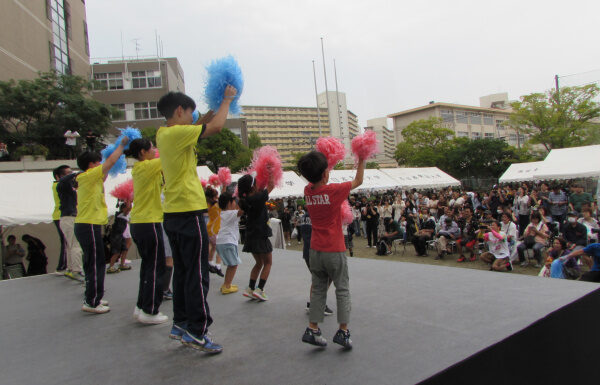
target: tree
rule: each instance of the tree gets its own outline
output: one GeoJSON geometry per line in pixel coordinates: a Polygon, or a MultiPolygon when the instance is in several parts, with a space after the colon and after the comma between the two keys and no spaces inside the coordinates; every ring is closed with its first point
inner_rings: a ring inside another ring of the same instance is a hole
{"type": "Polygon", "coordinates": [[[252,158],[252,153],[250,149],[244,146],[239,138],[227,128],[223,128],[220,133],[199,141],[196,147],[198,159],[199,163],[208,165],[214,173],[219,167],[228,166],[233,173],[249,166],[252,158]]]}
{"type": "Polygon", "coordinates": [[[159,128],[153,127],[146,127],[141,129],[140,130],[141,134],[143,138],[148,139],[154,143],[156,143],[156,136],[158,129],[159,128]]]}
{"type": "Polygon", "coordinates": [[[367,162],[365,166],[366,169],[378,169],[380,168],[378,162],[374,161],[369,161],[371,162],[367,162]]]}
{"type": "Polygon", "coordinates": [[[454,134],[452,130],[444,128],[440,126],[441,118],[432,117],[428,119],[412,121],[407,127],[402,130],[402,135],[405,140],[398,145],[395,154],[397,162],[402,165],[418,167],[429,166],[437,166],[444,163],[444,154],[447,150],[450,139],[454,134]]]}
{"type": "Polygon", "coordinates": [[[51,157],[57,157],[65,154],[64,135],[65,130],[76,130],[83,136],[89,130],[100,136],[104,135],[111,124],[111,114],[115,109],[91,98],[92,82],[80,76],[62,75],[53,72],[40,73],[38,78],[31,80],[13,80],[0,82],[0,135],[8,142],[15,146],[32,143],[42,144],[49,148],[51,157]]]}
{"type": "Polygon", "coordinates": [[[257,148],[262,147],[262,144],[261,139],[257,132],[253,131],[250,131],[248,138],[248,146],[250,150],[253,150],[257,148]]]}
{"type": "Polygon", "coordinates": [[[512,103],[513,112],[508,123],[514,127],[518,127],[522,132],[530,135],[529,141],[533,144],[542,144],[548,152],[554,148],[560,148],[599,143],[599,126],[590,120],[600,117],[600,104],[594,100],[600,93],[600,88],[595,84],[578,87],[565,87],[559,90],[551,90],[544,93],[534,93],[520,97],[521,101],[512,103]]]}

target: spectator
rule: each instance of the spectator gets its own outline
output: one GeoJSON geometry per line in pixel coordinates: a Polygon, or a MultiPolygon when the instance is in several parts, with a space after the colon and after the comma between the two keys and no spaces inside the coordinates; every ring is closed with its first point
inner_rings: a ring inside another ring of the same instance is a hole
{"type": "Polygon", "coordinates": [[[559,258],[561,260],[565,263],[569,260],[581,257],[584,263],[585,263],[590,267],[590,271],[583,274],[580,279],[581,281],[596,282],[600,282],[600,243],[594,243],[589,245],[582,249],[574,251],[567,255],[559,258]]]}
{"type": "Polygon", "coordinates": [[[388,254],[391,254],[391,247],[394,240],[399,239],[403,239],[404,235],[399,223],[391,218],[384,218],[384,222],[385,230],[382,235],[381,240],[385,242],[387,246],[388,254]]]}
{"type": "Polygon", "coordinates": [[[8,160],[9,158],[9,152],[6,144],[2,142],[0,142],[0,161],[8,160]]]}
{"type": "Polygon", "coordinates": [[[374,202],[370,202],[362,209],[366,219],[366,230],[368,246],[369,248],[377,246],[377,229],[379,221],[379,214],[374,202]]]}
{"type": "Polygon", "coordinates": [[[492,265],[490,270],[499,271],[512,271],[512,265],[510,261],[510,253],[506,235],[500,231],[500,222],[496,220],[493,220],[490,225],[479,225],[485,232],[484,239],[487,245],[489,251],[484,253],[480,256],[481,260],[492,265]]]}
{"type": "Polygon", "coordinates": [[[519,235],[522,236],[525,230],[529,224],[529,217],[531,213],[530,206],[530,198],[521,186],[517,191],[517,196],[514,202],[515,206],[514,210],[518,216],[519,230],[519,235]]]}
{"type": "Polygon", "coordinates": [[[355,203],[352,207],[353,220],[354,232],[357,236],[362,236],[361,215],[360,203],[355,203]]]}
{"type": "Polygon", "coordinates": [[[549,193],[548,199],[550,206],[550,212],[552,216],[553,220],[559,223],[563,223],[567,212],[567,205],[568,203],[566,194],[561,190],[559,185],[553,185],[553,191],[549,193]]]}
{"type": "Polygon", "coordinates": [[[92,130],[88,130],[88,131],[85,138],[87,147],[87,151],[93,152],[95,151],[95,147],[96,141],[98,137],[92,130]]]}
{"type": "Polygon", "coordinates": [[[587,206],[589,207],[593,201],[592,195],[588,193],[583,191],[583,187],[578,184],[574,184],[571,188],[571,193],[569,197],[569,207],[574,211],[578,213],[582,213],[582,208],[587,206]]]}
{"type": "Polygon", "coordinates": [[[567,242],[567,246],[570,251],[577,250],[584,248],[587,244],[587,230],[586,226],[582,224],[577,222],[577,213],[573,212],[570,212],[567,217],[567,222],[564,223],[561,229],[563,236],[567,242]]]}
{"type": "Polygon", "coordinates": [[[76,130],[70,131],[72,130],[67,130],[64,134],[65,139],[66,137],[66,141],[65,143],[67,147],[69,159],[74,159],[76,154],[75,147],[76,149],[77,142],[77,138],[81,136],[79,134],[76,130]]]}
{"type": "Polygon", "coordinates": [[[297,236],[296,236],[298,244],[299,245],[301,244],[302,236],[300,227],[302,224],[303,218],[305,214],[304,208],[302,205],[298,205],[293,217],[295,226],[297,232],[297,236]]]}
{"type": "Polygon", "coordinates": [[[586,226],[588,235],[588,239],[593,243],[598,242],[598,234],[593,232],[594,229],[600,228],[597,220],[592,217],[592,208],[583,208],[582,211],[583,217],[578,219],[578,222],[586,226]]]}
{"type": "Polygon", "coordinates": [[[459,226],[462,230],[462,237],[457,242],[457,248],[459,255],[457,262],[466,262],[466,259],[463,253],[463,245],[470,253],[469,261],[474,261],[477,259],[474,252],[474,248],[477,243],[476,232],[479,227],[479,222],[473,215],[473,211],[469,206],[463,209],[463,215],[461,219],[459,219],[459,226]]]}
{"type": "Polygon", "coordinates": [[[553,240],[552,248],[548,252],[548,256],[545,267],[540,274],[541,276],[564,279],[563,267],[564,261],[559,258],[569,254],[569,250],[567,248],[567,243],[562,237],[558,237],[553,240]]]}
{"type": "Polygon", "coordinates": [[[448,241],[452,240],[456,240],[460,237],[461,231],[459,227],[455,221],[451,217],[446,217],[444,220],[438,233],[438,238],[436,242],[437,253],[438,253],[435,259],[443,259],[447,253],[448,241]]]}
{"type": "Polygon", "coordinates": [[[28,247],[28,252],[26,258],[29,262],[27,270],[27,275],[30,276],[36,275],[47,274],[47,263],[48,261],[45,252],[46,247],[43,242],[39,239],[31,236],[27,234],[22,236],[23,242],[27,243],[28,247]]]}
{"type": "Polygon", "coordinates": [[[535,211],[531,216],[530,220],[531,222],[525,230],[523,234],[525,240],[520,244],[518,245],[517,249],[521,266],[524,267],[528,265],[528,262],[525,258],[525,250],[533,248],[534,256],[537,262],[534,267],[541,268],[542,256],[541,251],[544,247],[547,239],[549,236],[547,227],[541,220],[541,216],[535,211]]]}
{"type": "Polygon", "coordinates": [[[424,208],[422,212],[421,216],[418,221],[415,221],[415,229],[416,231],[413,236],[412,240],[417,256],[426,256],[426,245],[427,241],[431,239],[435,231],[436,224],[434,218],[429,215],[428,209],[424,208]]]}
{"type": "Polygon", "coordinates": [[[504,213],[501,218],[501,232],[507,235],[507,240],[512,257],[514,249],[518,237],[516,224],[511,220],[510,214],[504,213]]]}
{"type": "Polygon", "coordinates": [[[13,235],[9,235],[7,239],[8,240],[8,244],[5,249],[5,257],[4,264],[7,266],[21,266],[23,275],[25,274],[25,269],[23,263],[23,258],[25,255],[25,251],[21,245],[16,242],[16,237],[13,235]]]}
{"type": "Polygon", "coordinates": [[[280,218],[282,222],[282,228],[284,235],[285,242],[287,243],[287,246],[291,246],[291,236],[290,238],[292,225],[291,223],[292,219],[292,216],[290,212],[290,206],[288,206],[284,208],[280,218]]]}

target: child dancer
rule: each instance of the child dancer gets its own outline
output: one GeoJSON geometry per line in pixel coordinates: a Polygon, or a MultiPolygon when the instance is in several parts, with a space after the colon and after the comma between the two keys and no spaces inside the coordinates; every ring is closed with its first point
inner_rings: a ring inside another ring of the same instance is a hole
{"type": "Polygon", "coordinates": [[[111,228],[110,237],[110,242],[111,258],[106,273],[111,274],[120,272],[122,270],[127,270],[131,269],[131,266],[125,264],[125,259],[129,246],[125,237],[125,232],[128,226],[128,219],[132,204],[125,202],[119,206],[119,210],[115,215],[114,223],[111,228]],[[120,265],[115,267],[115,264],[120,258],[120,265]]]}
{"type": "Polygon", "coordinates": [[[207,207],[202,185],[196,170],[197,160],[194,150],[198,140],[219,133],[225,123],[231,103],[237,93],[234,87],[228,85],[224,92],[223,101],[213,118],[209,113],[192,126],[195,102],[185,94],[169,92],[160,99],[157,106],[159,111],[166,119],[166,127],[159,128],[156,138],[165,179],[164,224],[172,249],[174,266],[173,287],[173,326],[169,337],[180,340],[187,346],[210,353],[220,353],[224,348],[211,340],[207,333],[212,320],[206,298],[209,287],[208,256],[208,236],[203,216],[207,207]]]}
{"type": "Polygon", "coordinates": [[[310,253],[310,268],[312,275],[312,290],[310,303],[309,324],[302,338],[303,342],[319,346],[326,346],[327,342],[321,333],[318,324],[324,320],[324,312],[329,282],[333,281],[336,288],[337,310],[339,329],[332,340],[347,349],[353,348],[348,327],[350,311],[350,303],[349,280],[344,240],[342,233],[342,218],[341,205],[347,198],[351,189],[358,187],[362,184],[365,165],[364,160],[360,159],[356,175],[353,181],[337,184],[328,184],[329,174],[327,158],[321,153],[314,150],[300,158],[298,162],[298,168],[303,177],[310,182],[304,190],[307,209],[310,214],[312,226],[312,233],[310,253]]]}
{"type": "Polygon", "coordinates": [[[74,233],[83,251],[83,255],[85,279],[85,301],[82,307],[82,311],[100,314],[110,311],[107,301],[102,300],[104,293],[105,264],[104,247],[100,228],[108,222],[107,208],[104,196],[104,183],[110,170],[123,152],[124,147],[129,139],[125,137],[111,155],[101,164],[102,156],[96,152],[85,152],[77,158],[77,163],[82,172],[75,177],[78,184],[77,197],[77,215],[75,219],[74,233]]]}
{"type": "Polygon", "coordinates": [[[158,311],[163,299],[163,287],[162,280],[165,269],[165,252],[162,223],[163,217],[161,197],[162,183],[162,171],[160,159],[155,157],[155,149],[149,139],[136,139],[131,142],[127,155],[135,158],[139,161],[133,165],[132,174],[134,193],[133,208],[131,212],[131,234],[141,256],[140,280],[137,304],[134,310],[134,316],[139,322],[149,324],[160,324],[168,321],[168,317],[158,311]]]}
{"type": "Polygon", "coordinates": [[[221,195],[218,202],[220,209],[220,229],[216,239],[216,246],[217,252],[221,257],[223,262],[227,267],[224,282],[220,289],[222,294],[228,294],[238,292],[238,286],[231,284],[238,266],[241,262],[238,253],[239,231],[239,218],[244,212],[238,209],[235,199],[230,192],[225,191],[221,195]]]}
{"type": "Polygon", "coordinates": [[[205,191],[205,195],[208,207],[208,217],[207,228],[209,239],[209,271],[223,277],[224,275],[221,269],[221,259],[219,254],[216,250],[216,239],[220,229],[220,211],[218,203],[218,191],[208,185],[205,191]],[[216,265],[213,261],[215,257],[216,252],[216,265]]]}
{"type": "Polygon", "coordinates": [[[272,263],[272,247],[269,237],[272,236],[272,231],[268,223],[268,215],[266,204],[269,198],[268,195],[274,188],[274,181],[270,177],[267,189],[257,190],[255,176],[248,174],[240,178],[238,182],[238,193],[241,207],[247,215],[246,232],[246,237],[242,251],[252,253],[255,260],[255,264],[251,271],[250,276],[249,285],[242,294],[246,297],[267,302],[268,298],[263,290],[269,275],[272,263]],[[256,288],[256,282],[260,274],[260,280],[256,288]]]}

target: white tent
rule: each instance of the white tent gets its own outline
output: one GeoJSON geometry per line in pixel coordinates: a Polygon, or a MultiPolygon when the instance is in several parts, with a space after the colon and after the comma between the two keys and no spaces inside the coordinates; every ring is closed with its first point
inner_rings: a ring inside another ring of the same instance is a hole
{"type": "Polygon", "coordinates": [[[509,167],[499,179],[499,183],[505,183],[527,181],[531,181],[537,179],[535,176],[539,171],[541,167],[544,162],[539,160],[538,162],[516,163],[510,165],[509,167]]]}
{"type": "Polygon", "coordinates": [[[397,181],[397,187],[410,188],[442,188],[450,186],[460,186],[461,182],[436,167],[424,167],[420,168],[389,168],[379,170],[393,178],[397,181]]]}
{"type": "Polygon", "coordinates": [[[204,179],[208,181],[209,177],[214,174],[210,169],[208,166],[199,166],[196,168],[198,177],[204,179]]]}
{"type": "MultiPolygon", "coordinates": [[[[362,191],[381,190],[392,189],[398,186],[398,182],[393,178],[379,170],[375,169],[366,169],[364,175],[362,185],[357,188],[357,191],[362,191]]],[[[355,178],[356,170],[330,170],[329,183],[339,183],[351,181],[355,178]]]]}
{"type": "Polygon", "coordinates": [[[291,171],[285,171],[283,175],[282,187],[276,187],[269,195],[270,198],[282,198],[295,196],[296,197],[300,197],[304,196],[304,188],[308,183],[298,176],[295,172],[291,171]]]}
{"type": "Polygon", "coordinates": [[[545,180],[558,179],[587,178],[585,177],[600,177],[600,145],[585,146],[551,150],[535,175],[535,179],[545,180]]]}

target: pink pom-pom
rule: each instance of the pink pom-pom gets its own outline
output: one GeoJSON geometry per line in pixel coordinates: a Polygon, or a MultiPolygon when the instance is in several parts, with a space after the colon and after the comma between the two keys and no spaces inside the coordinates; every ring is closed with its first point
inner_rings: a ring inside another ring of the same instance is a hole
{"type": "Polygon", "coordinates": [[[110,193],[114,197],[122,201],[133,201],[134,196],[133,183],[133,179],[128,179],[128,180],[116,186],[110,193]]]}
{"type": "Polygon", "coordinates": [[[325,155],[328,161],[328,169],[332,170],[334,166],[345,158],[346,153],[346,149],[343,144],[338,138],[332,137],[320,137],[316,142],[316,149],[325,155]]]}
{"type": "Polygon", "coordinates": [[[263,146],[256,150],[255,150],[252,162],[249,171],[252,172],[252,171],[256,172],[256,185],[258,189],[263,189],[267,187],[271,178],[276,186],[281,186],[283,176],[282,163],[280,155],[274,147],[270,146],[263,146]]]}
{"type": "Polygon", "coordinates": [[[341,206],[342,222],[343,225],[348,225],[352,223],[354,218],[348,201],[346,199],[342,204],[341,206]]]}
{"type": "Polygon", "coordinates": [[[200,178],[200,179],[203,189],[207,189],[206,188],[208,184],[208,181],[206,179],[202,178],[200,178]]]}
{"type": "Polygon", "coordinates": [[[376,133],[372,130],[366,130],[364,133],[353,138],[351,143],[352,151],[355,156],[358,160],[366,160],[372,158],[375,154],[379,153],[379,148],[376,136],[376,133]]]}
{"type": "Polygon", "coordinates": [[[230,169],[227,167],[220,167],[218,170],[218,178],[222,186],[229,186],[231,183],[232,178],[230,169]]]}
{"type": "Polygon", "coordinates": [[[213,186],[219,186],[220,184],[219,176],[217,174],[213,174],[209,176],[208,183],[213,186]]]}

